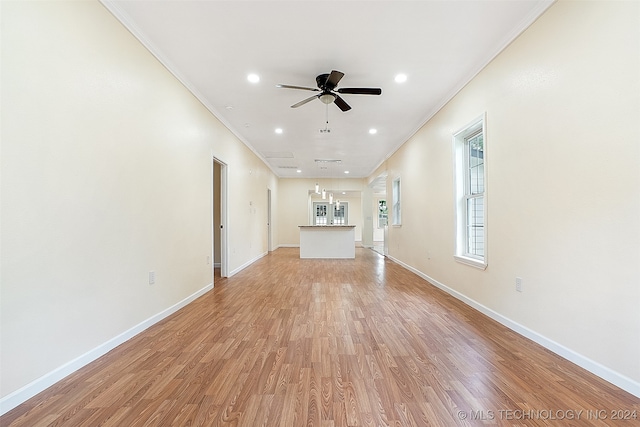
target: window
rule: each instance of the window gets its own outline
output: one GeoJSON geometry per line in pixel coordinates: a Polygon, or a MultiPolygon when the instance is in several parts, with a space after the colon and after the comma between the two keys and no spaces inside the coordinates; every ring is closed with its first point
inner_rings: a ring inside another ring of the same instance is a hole
{"type": "Polygon", "coordinates": [[[328,217],[327,212],[328,214],[327,206],[329,206],[325,203],[314,203],[314,225],[328,225],[328,217]]]}
{"type": "Polygon", "coordinates": [[[378,203],[378,228],[384,228],[387,224],[388,213],[387,208],[386,200],[379,200],[378,203]]]}
{"type": "Polygon", "coordinates": [[[314,212],[313,225],[348,225],[348,202],[341,202],[339,208],[337,208],[337,203],[330,204],[327,202],[314,202],[313,205],[314,212]]]}
{"type": "Polygon", "coordinates": [[[400,178],[395,178],[392,183],[392,225],[401,225],[401,199],[400,178]]]}
{"type": "Polygon", "coordinates": [[[345,203],[340,203],[339,209],[337,203],[333,203],[333,225],[348,225],[346,219],[346,207],[345,203]]]}
{"type": "Polygon", "coordinates": [[[483,269],[487,267],[486,256],[486,170],[485,166],[486,148],[484,121],[484,115],[454,135],[455,170],[456,204],[456,251],[455,256],[457,260],[483,269]]]}

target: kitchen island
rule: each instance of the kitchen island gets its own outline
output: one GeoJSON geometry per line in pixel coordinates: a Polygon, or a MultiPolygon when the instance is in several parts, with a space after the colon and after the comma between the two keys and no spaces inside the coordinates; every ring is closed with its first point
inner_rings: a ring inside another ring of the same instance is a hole
{"type": "Polygon", "coordinates": [[[329,259],[338,258],[355,258],[355,225],[328,225],[326,226],[299,226],[300,230],[300,258],[325,258],[329,259]]]}

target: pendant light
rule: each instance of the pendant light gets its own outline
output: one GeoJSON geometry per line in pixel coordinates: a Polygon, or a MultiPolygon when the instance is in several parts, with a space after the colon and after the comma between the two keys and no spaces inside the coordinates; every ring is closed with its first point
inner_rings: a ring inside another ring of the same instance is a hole
{"type": "MultiPolygon", "coordinates": [[[[336,201],[336,210],[339,210],[340,208],[340,201],[338,198],[336,201]]],[[[341,178],[337,178],[337,187],[339,192],[340,184],[339,179],[341,178]]]]}

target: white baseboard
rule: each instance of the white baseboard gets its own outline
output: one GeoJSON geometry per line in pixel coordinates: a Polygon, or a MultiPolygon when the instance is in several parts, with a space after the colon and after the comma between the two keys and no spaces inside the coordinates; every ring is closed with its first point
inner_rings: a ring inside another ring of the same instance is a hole
{"type": "MultiPolygon", "coordinates": [[[[298,244],[278,244],[274,249],[274,250],[280,248],[298,248],[301,246],[298,244]]],[[[356,247],[369,247],[371,246],[366,246],[362,244],[362,241],[355,240],[354,243],[356,247]]]]}
{"type": "Polygon", "coordinates": [[[0,399],[0,415],[2,415],[26,401],[37,394],[81,368],[109,352],[116,347],[187,305],[213,288],[212,282],[198,291],[179,302],[142,322],[82,355],[70,361],[15,391],[0,399]]]}
{"type": "Polygon", "coordinates": [[[541,345],[549,350],[622,389],[632,394],[637,397],[640,397],[640,383],[562,345],[520,324],[485,306],[457,291],[441,283],[418,270],[388,255],[389,259],[424,279],[430,283],[461,301],[491,318],[517,333],[541,345]]]}
{"type": "Polygon", "coordinates": [[[261,254],[250,260],[233,270],[228,273],[228,277],[230,277],[236,274],[242,270],[246,268],[261,258],[269,254],[267,253],[269,252],[265,252],[261,254]]]}

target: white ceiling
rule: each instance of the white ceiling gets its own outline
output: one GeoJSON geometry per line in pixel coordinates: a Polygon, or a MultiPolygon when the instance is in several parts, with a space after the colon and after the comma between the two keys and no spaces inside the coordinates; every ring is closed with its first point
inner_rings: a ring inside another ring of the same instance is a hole
{"type": "Polygon", "coordinates": [[[366,177],[413,134],[477,73],[552,4],[553,0],[342,1],[335,0],[313,1],[220,1],[214,0],[136,1],[102,0],[106,7],[236,135],[267,163],[278,177],[366,177]],[[317,99],[295,109],[290,106],[317,93],[303,90],[276,88],[277,83],[316,88],[315,76],[335,70],[346,73],[337,87],[381,87],[382,95],[340,95],[353,109],[344,113],[335,105],[326,106],[317,99]],[[340,159],[340,164],[331,163],[323,170],[314,159],[340,159]],[[257,73],[261,80],[254,85],[246,79],[249,73],[257,73]],[[407,82],[399,84],[393,80],[397,73],[407,74],[407,82]],[[330,132],[322,134],[327,116],[330,132]],[[283,134],[275,134],[275,128],[282,128],[283,134]],[[370,128],[378,129],[374,136],[369,133],[370,128]]]}

